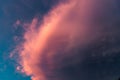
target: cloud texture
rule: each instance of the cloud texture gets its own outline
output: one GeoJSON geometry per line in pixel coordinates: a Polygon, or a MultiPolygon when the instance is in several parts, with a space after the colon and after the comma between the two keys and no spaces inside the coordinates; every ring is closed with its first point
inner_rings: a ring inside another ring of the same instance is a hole
{"type": "MultiPolygon", "coordinates": [[[[18,47],[19,51],[20,65],[17,69],[19,70],[19,69],[24,73],[29,76],[31,76],[32,80],[89,80],[100,80],[106,78],[103,74],[104,70],[100,71],[99,71],[101,68],[104,69],[109,66],[111,62],[107,61],[108,58],[113,59],[113,57],[108,55],[119,52],[119,44],[118,46],[119,41],[118,40],[120,39],[118,35],[119,31],[118,27],[119,25],[119,17],[118,7],[115,0],[71,0],[66,3],[62,3],[60,4],[52,10],[45,16],[44,15],[43,23],[39,25],[39,23],[38,18],[34,18],[32,22],[29,27],[24,34],[24,40],[21,45],[22,46],[18,47]],[[102,77],[98,76],[102,74],[102,77]],[[108,65],[104,64],[105,63],[108,63],[108,65]],[[102,61],[104,62],[103,64],[102,61]]],[[[104,73],[109,75],[106,76],[112,75],[113,74],[109,73],[109,69],[104,71],[106,72],[104,73]]],[[[117,65],[117,69],[120,65],[118,63],[117,65]]]]}

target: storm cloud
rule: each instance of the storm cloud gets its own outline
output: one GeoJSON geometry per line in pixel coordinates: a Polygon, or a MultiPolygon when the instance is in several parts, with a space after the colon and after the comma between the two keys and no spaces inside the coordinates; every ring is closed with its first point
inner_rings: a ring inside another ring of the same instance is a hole
{"type": "Polygon", "coordinates": [[[41,24],[39,26],[39,18],[35,17],[30,25],[26,30],[23,37],[24,40],[20,46],[16,48],[18,48],[19,62],[20,66],[16,69],[20,70],[27,75],[30,76],[32,80],[112,80],[113,77],[118,77],[119,74],[120,76],[120,69],[119,71],[120,63],[119,65],[120,58],[119,60],[120,53],[119,55],[120,49],[120,37],[119,35],[120,31],[119,27],[120,25],[119,20],[120,22],[120,15],[119,8],[117,0],[70,0],[70,1],[63,3],[58,4],[58,5],[50,10],[44,17],[41,24]]]}

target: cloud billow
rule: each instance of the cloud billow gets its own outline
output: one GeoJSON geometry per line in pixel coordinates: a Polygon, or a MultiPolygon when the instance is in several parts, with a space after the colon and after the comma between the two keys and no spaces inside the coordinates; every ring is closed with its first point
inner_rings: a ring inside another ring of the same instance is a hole
{"type": "Polygon", "coordinates": [[[23,36],[24,40],[21,45],[18,49],[20,48],[19,52],[19,56],[20,60],[19,62],[22,69],[20,69],[22,72],[29,76],[31,76],[32,80],[89,80],[102,80],[109,79],[109,77],[119,75],[119,68],[120,66],[118,61],[113,58],[119,59],[119,44],[120,44],[119,40],[120,38],[118,34],[119,34],[119,24],[120,18],[118,10],[118,7],[116,7],[116,3],[114,0],[108,1],[110,0],[93,0],[89,1],[83,0],[72,0],[67,3],[60,4],[56,7],[51,10],[48,14],[44,16],[43,23],[39,25],[40,26],[36,29],[37,24],[39,23],[38,18],[34,18],[31,24],[30,25],[29,29],[26,29],[26,31],[23,36]]]}

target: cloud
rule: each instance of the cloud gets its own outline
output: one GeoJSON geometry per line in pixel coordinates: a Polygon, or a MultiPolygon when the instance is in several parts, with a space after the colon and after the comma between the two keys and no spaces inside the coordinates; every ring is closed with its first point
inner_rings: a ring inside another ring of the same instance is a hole
{"type": "MultiPolygon", "coordinates": [[[[116,12],[115,14],[111,11],[109,10],[117,11],[117,9],[113,3],[114,1],[95,0],[88,1],[84,0],[71,0],[70,2],[64,3],[59,4],[58,6],[54,8],[45,16],[44,15],[43,23],[39,25],[40,22],[39,22],[38,18],[34,18],[32,22],[29,27],[26,31],[23,36],[24,40],[21,45],[17,48],[19,52],[19,59],[20,67],[16,68],[24,73],[29,76],[31,76],[32,80],[81,80],[79,79],[86,80],[95,80],[96,76],[92,76],[100,74],[94,71],[93,70],[96,69],[97,64],[94,60],[100,61],[99,60],[100,57],[100,60],[103,54],[102,53],[110,49],[106,49],[106,45],[109,41],[107,37],[111,38],[114,35],[118,36],[115,34],[116,28],[118,25],[113,28],[113,26],[109,24],[111,23],[110,22],[114,25],[117,23],[113,21],[114,18],[117,22],[119,18],[116,19],[116,12]],[[105,50],[100,48],[105,46],[105,50]],[[91,71],[95,72],[91,74],[91,71]],[[95,55],[95,57],[93,56],[91,55],[95,55]],[[110,20],[107,19],[110,18],[110,20]],[[109,34],[112,33],[111,35],[109,34]]],[[[112,45],[110,41],[110,46],[112,45]]]]}

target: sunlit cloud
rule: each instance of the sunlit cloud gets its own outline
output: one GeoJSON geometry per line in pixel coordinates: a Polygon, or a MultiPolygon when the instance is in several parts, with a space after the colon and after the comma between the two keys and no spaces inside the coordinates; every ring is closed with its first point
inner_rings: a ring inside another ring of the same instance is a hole
{"type": "MultiPolygon", "coordinates": [[[[68,73],[69,71],[65,69],[64,71],[64,67],[65,68],[72,65],[76,65],[84,60],[84,55],[83,50],[91,44],[105,35],[107,35],[104,31],[102,26],[104,26],[104,24],[102,21],[98,21],[103,17],[104,14],[106,20],[106,9],[110,9],[109,8],[103,9],[104,8],[99,5],[98,7],[95,0],[88,1],[84,0],[72,0],[67,3],[60,4],[56,7],[51,10],[48,14],[44,16],[43,23],[39,25],[38,26],[39,22],[38,18],[34,18],[32,22],[26,26],[30,25],[28,26],[30,27],[25,28],[26,31],[23,36],[24,40],[21,45],[15,49],[18,49],[19,57],[19,62],[20,66],[17,67],[17,70],[19,70],[29,76],[31,76],[32,80],[73,80],[76,76],[75,80],[79,80],[82,73],[78,72],[80,71],[72,72],[68,73]],[[101,13],[97,12],[96,8],[98,8],[101,13]],[[74,73],[73,74],[73,75],[70,74],[74,73]],[[96,23],[99,22],[101,23],[96,23]]],[[[103,6],[112,6],[111,2],[106,3],[105,4],[103,0],[99,3],[104,3],[103,6]]],[[[16,24],[17,24],[21,23],[17,21],[16,24]]]]}

